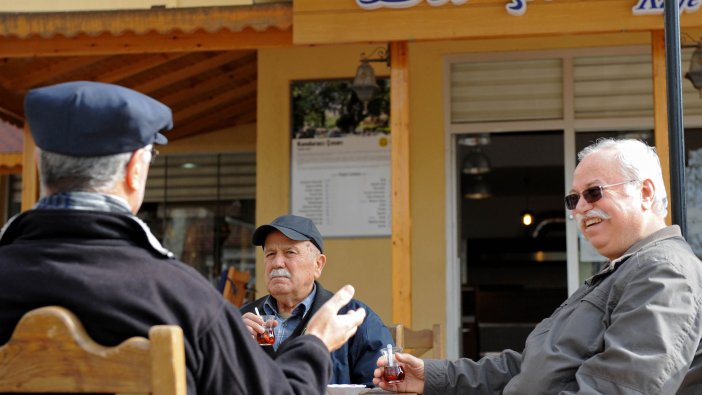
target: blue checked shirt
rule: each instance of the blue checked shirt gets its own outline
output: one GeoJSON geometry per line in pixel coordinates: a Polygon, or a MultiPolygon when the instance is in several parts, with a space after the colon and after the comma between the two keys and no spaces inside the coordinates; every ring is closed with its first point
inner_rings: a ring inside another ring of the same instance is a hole
{"type": "Polygon", "coordinates": [[[286,319],[281,316],[277,310],[277,302],[269,295],[263,306],[265,314],[275,315],[278,322],[278,325],[275,330],[275,342],[273,345],[273,349],[277,351],[278,347],[292,334],[309,311],[316,294],[316,285],[313,285],[313,290],[305,299],[294,308],[290,316],[286,319]]]}

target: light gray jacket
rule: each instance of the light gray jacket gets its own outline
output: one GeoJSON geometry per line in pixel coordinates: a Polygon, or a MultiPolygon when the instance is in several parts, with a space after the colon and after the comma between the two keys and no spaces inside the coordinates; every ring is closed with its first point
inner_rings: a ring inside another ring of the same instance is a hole
{"type": "Polygon", "coordinates": [[[702,314],[702,265],[681,236],[679,226],[669,226],[634,244],[621,258],[611,262],[601,272],[589,279],[548,318],[539,323],[527,339],[523,353],[507,350],[498,356],[482,358],[478,363],[465,358],[455,361],[425,360],[425,394],[550,394],[651,394],[702,394],[702,314]]]}

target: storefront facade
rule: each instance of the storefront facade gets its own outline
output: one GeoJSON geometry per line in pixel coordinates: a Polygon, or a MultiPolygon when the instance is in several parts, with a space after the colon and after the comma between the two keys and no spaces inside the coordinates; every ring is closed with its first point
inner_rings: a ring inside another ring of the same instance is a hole
{"type": "MultiPolygon", "coordinates": [[[[291,119],[290,86],[293,81],[353,78],[362,54],[389,45],[390,65],[372,63],[377,75],[391,77],[392,235],[383,237],[330,237],[325,244],[329,260],[321,281],[331,290],[347,283],[355,284],[358,297],[371,305],[386,322],[402,322],[414,328],[426,328],[437,322],[444,325],[447,357],[466,354],[467,332],[477,329],[474,298],[480,289],[494,290],[506,284],[471,284],[471,244],[465,242],[472,234],[499,240],[506,237],[488,223],[514,205],[522,209],[522,196],[469,201],[464,198],[466,177],[460,169],[468,149],[463,138],[488,134],[495,147],[505,137],[548,142],[557,151],[544,163],[540,152],[517,152],[505,167],[514,174],[519,166],[557,169],[556,190],[547,198],[531,191],[526,203],[551,209],[551,203],[539,203],[570,190],[570,176],[575,165],[575,155],[583,140],[601,135],[639,134],[654,141],[668,169],[662,5],[660,1],[610,0],[591,2],[570,0],[534,1],[479,0],[469,1],[296,0],[278,7],[291,24],[272,23],[259,34],[243,29],[237,42],[223,40],[223,30],[196,31],[184,34],[179,51],[256,49],[257,69],[255,137],[247,133],[222,133],[215,139],[197,135],[173,145],[181,153],[207,139],[200,152],[222,152],[221,143],[233,150],[256,151],[256,224],[260,224],[291,210],[291,119]],[[485,83],[481,89],[473,89],[475,78],[485,83]]],[[[590,270],[582,254],[575,228],[562,206],[557,214],[562,244],[555,252],[565,254],[556,259],[558,288],[570,293],[590,270]]],[[[91,52],[58,35],[42,40],[28,33],[18,38],[8,31],[0,45],[0,56],[29,56],[25,48],[30,42],[48,52],[59,49],[79,57],[91,52]]],[[[161,44],[169,32],[168,25],[132,38],[114,32],[94,47],[111,54],[130,44],[133,51],[158,52],[175,43],[161,44]]],[[[702,37],[702,13],[696,0],[682,3],[681,25],[685,39],[702,37]]],[[[702,127],[702,106],[695,102],[697,92],[685,89],[685,122],[688,130],[702,127]]],[[[260,277],[255,287],[260,291],[266,288],[260,277]]],[[[496,152],[492,158],[495,169],[500,170],[496,152]]],[[[535,181],[521,190],[538,189],[535,181]]],[[[263,267],[259,256],[256,267],[260,274],[263,267]]]]}

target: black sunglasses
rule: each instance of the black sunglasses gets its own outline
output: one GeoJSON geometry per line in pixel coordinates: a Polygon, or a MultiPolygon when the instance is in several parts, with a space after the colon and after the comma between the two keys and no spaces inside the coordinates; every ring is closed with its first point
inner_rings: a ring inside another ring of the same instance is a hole
{"type": "Polygon", "coordinates": [[[581,194],[577,193],[572,193],[564,197],[566,206],[569,210],[574,210],[579,202],[581,196],[589,203],[594,203],[600,200],[603,196],[603,192],[604,190],[612,187],[627,184],[638,180],[629,180],[623,182],[612,184],[599,186],[595,186],[585,189],[581,194]]]}

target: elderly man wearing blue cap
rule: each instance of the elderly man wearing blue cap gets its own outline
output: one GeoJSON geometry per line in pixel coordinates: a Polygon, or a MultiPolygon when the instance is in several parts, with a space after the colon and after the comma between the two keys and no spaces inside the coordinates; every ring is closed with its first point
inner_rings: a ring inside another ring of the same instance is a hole
{"type": "MultiPolygon", "coordinates": [[[[273,347],[263,346],[263,350],[276,359],[289,343],[308,331],[310,319],[326,301],[332,297],[332,293],[324,289],[318,281],[326,262],[326,257],[323,253],[323,239],[313,221],[307,218],[294,215],[282,215],[269,224],[258,227],[253,234],[253,244],[263,247],[268,295],[242,307],[244,321],[252,337],[264,332],[263,319],[257,314],[275,315],[278,326],[273,347]]],[[[381,349],[389,344],[394,344],[391,335],[379,316],[363,303],[354,299],[339,311],[344,312],[361,308],[367,312],[367,317],[354,336],[340,348],[332,353],[333,366],[331,384],[365,384],[372,387],[373,373],[381,349]]]]}
{"type": "Polygon", "coordinates": [[[309,322],[307,333],[289,344],[275,361],[266,356],[251,338],[238,310],[229,303],[199,274],[161,246],[144,223],[134,215],[142,203],[149,166],[155,154],[152,145],[168,142],[161,132],[172,128],[172,115],[168,107],[150,97],[116,85],[90,82],[69,82],[28,91],[25,101],[25,113],[38,150],[38,160],[42,197],[34,209],[16,216],[3,229],[0,242],[0,345],[7,342],[21,316],[29,310],[48,305],[61,305],[75,312],[91,336],[104,345],[115,345],[133,336],[147,336],[150,326],[175,323],[184,329],[188,394],[324,394],[332,365],[329,352],[341,347],[363,321],[365,313],[361,308],[342,315],[336,313],[353,297],[353,287],[345,286],[309,322]]]}

